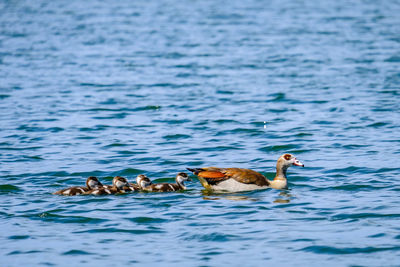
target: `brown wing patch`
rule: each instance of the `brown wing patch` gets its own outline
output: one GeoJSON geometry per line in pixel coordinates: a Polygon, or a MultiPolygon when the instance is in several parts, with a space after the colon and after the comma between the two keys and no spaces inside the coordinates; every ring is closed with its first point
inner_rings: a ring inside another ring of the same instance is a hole
{"type": "Polygon", "coordinates": [[[206,171],[203,171],[198,173],[199,179],[204,178],[205,181],[210,185],[215,185],[227,179],[230,179],[224,173],[216,170],[210,170],[206,171]]]}
{"type": "Polygon", "coordinates": [[[235,168],[227,168],[226,171],[226,176],[228,176],[234,179],[239,182],[246,184],[255,184],[259,186],[265,186],[269,185],[269,183],[267,179],[261,174],[255,171],[249,169],[235,168]]]}
{"type": "Polygon", "coordinates": [[[235,168],[229,168],[207,167],[192,169],[187,169],[193,172],[198,176],[200,181],[205,188],[209,188],[211,185],[215,185],[225,180],[232,178],[241,183],[248,184],[255,184],[259,186],[265,186],[270,185],[268,181],[263,175],[259,173],[249,169],[235,168]]]}
{"type": "Polygon", "coordinates": [[[198,176],[206,178],[221,178],[225,177],[225,174],[221,172],[213,171],[204,171],[199,173],[198,172],[198,176]]]}

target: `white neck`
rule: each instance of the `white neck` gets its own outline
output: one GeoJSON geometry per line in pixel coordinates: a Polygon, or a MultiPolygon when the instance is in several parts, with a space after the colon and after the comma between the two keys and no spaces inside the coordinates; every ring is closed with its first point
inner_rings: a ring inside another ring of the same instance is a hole
{"type": "Polygon", "coordinates": [[[187,188],[184,186],[184,181],[179,175],[176,179],[176,182],[183,190],[187,188]]]}
{"type": "Polygon", "coordinates": [[[142,180],[139,184],[141,188],[144,188],[151,185],[152,183],[148,181],[142,180]]]}
{"type": "Polygon", "coordinates": [[[274,180],[268,182],[270,183],[269,187],[276,189],[287,189],[287,179],[283,177],[275,177],[274,180]]]}
{"type": "Polygon", "coordinates": [[[271,188],[280,189],[286,189],[287,187],[287,178],[286,176],[287,170],[289,166],[278,160],[276,167],[276,175],[273,181],[268,181],[270,182],[270,186],[271,188]]]}

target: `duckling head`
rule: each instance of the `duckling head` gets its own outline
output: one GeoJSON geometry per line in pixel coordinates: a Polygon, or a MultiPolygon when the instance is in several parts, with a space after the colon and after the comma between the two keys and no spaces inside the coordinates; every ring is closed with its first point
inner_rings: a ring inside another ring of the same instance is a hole
{"type": "Polygon", "coordinates": [[[127,180],[126,179],[126,178],[119,176],[117,176],[113,178],[113,186],[114,186],[119,189],[124,189],[122,188],[126,186],[129,187],[129,184],[127,180]]]}
{"type": "Polygon", "coordinates": [[[151,180],[145,175],[141,174],[137,176],[136,181],[140,188],[142,189],[152,184],[151,180]]]}
{"type": "Polygon", "coordinates": [[[191,179],[186,173],[182,172],[181,172],[179,173],[178,173],[176,177],[176,181],[178,184],[182,184],[186,181],[191,181],[191,179]]]}
{"type": "Polygon", "coordinates": [[[98,188],[103,186],[103,184],[96,178],[98,177],[91,176],[87,179],[86,184],[87,188],[92,189],[98,188]]]}

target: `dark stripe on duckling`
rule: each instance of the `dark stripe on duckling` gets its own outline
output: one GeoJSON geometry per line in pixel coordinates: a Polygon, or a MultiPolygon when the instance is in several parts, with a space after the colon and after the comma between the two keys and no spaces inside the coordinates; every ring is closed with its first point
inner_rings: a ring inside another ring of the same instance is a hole
{"type": "Polygon", "coordinates": [[[176,191],[185,190],[186,188],[184,184],[185,181],[192,181],[186,173],[180,172],[182,173],[178,173],[175,179],[176,183],[167,183],[151,184],[146,186],[142,188],[142,190],[152,192],[171,192],[176,191]]]}
{"type": "Polygon", "coordinates": [[[113,185],[106,185],[102,187],[91,190],[87,192],[86,193],[86,194],[99,195],[106,195],[113,194],[130,192],[136,190],[132,187],[131,187],[126,178],[119,176],[117,176],[113,178],[113,185]]]}
{"type": "Polygon", "coordinates": [[[86,187],[80,186],[76,186],[64,189],[58,191],[53,193],[53,194],[58,195],[62,195],[71,196],[84,194],[89,191],[94,189],[102,187],[103,185],[96,177],[92,176],[86,179],[86,187]]]}

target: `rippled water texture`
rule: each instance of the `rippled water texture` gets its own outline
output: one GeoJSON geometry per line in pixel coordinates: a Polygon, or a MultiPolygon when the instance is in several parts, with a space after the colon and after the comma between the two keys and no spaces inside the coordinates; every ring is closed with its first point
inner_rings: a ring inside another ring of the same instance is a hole
{"type": "Polygon", "coordinates": [[[237,1],[163,1],[0,1],[0,257],[2,266],[121,266],[125,265],[180,266],[398,266],[400,257],[399,87],[400,81],[400,5],[398,1],[237,1]],[[289,191],[267,190],[237,194],[215,194],[203,191],[197,178],[188,185],[188,191],[177,193],[136,193],[123,195],[60,197],[50,193],[65,187],[83,184],[87,176],[98,176],[103,183],[110,183],[114,175],[125,176],[131,181],[142,172],[157,182],[171,182],[176,174],[188,167],[213,166],[251,168],[273,178],[276,159],[285,152],[294,153],[307,167],[289,169],[289,191]]]}

